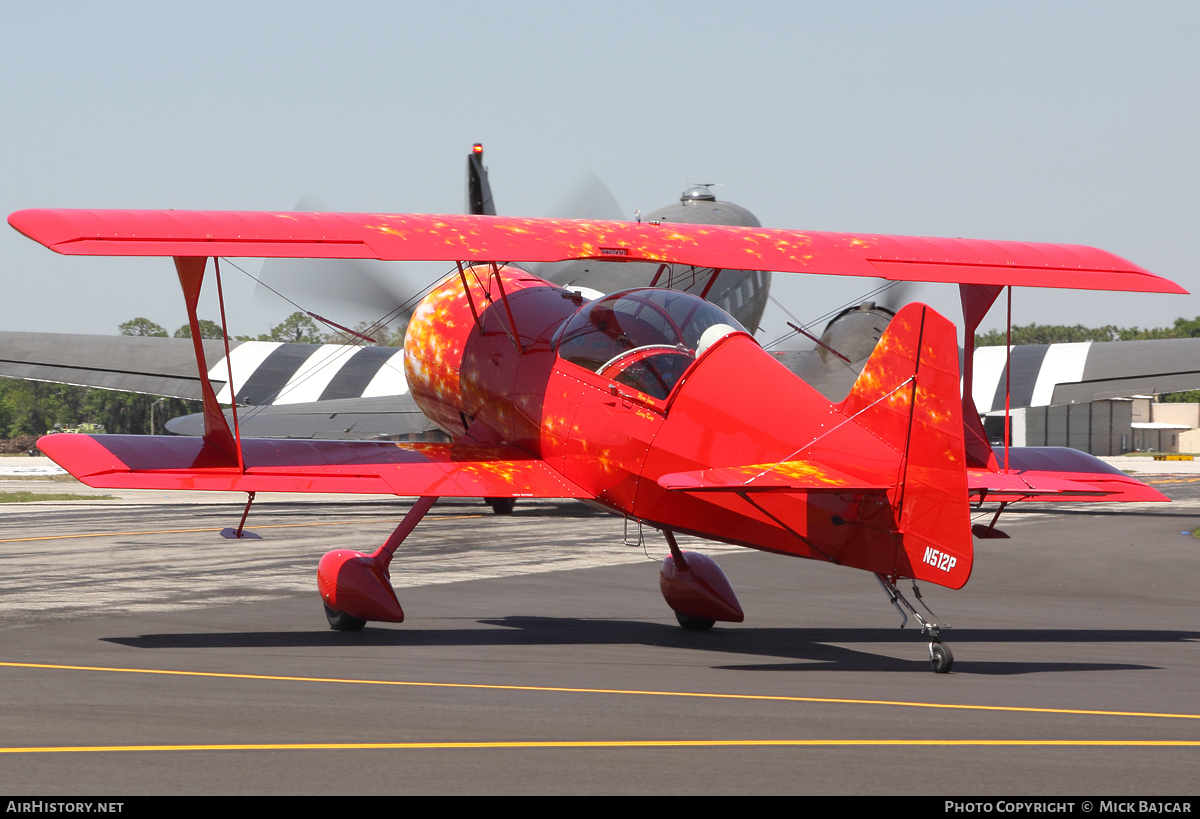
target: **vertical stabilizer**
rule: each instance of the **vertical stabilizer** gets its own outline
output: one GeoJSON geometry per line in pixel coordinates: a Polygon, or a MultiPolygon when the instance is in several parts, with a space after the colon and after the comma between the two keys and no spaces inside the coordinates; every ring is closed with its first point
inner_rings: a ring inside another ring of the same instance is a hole
{"type": "Polygon", "coordinates": [[[957,341],[954,325],[927,305],[913,303],[902,308],[890,324],[851,391],[838,409],[901,454],[892,502],[908,565],[901,558],[897,573],[959,589],[969,579],[973,552],[971,539],[957,341]]]}

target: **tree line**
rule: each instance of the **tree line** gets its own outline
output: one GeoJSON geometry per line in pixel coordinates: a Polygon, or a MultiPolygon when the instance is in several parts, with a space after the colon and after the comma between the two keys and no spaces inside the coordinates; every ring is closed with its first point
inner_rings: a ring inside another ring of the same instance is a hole
{"type": "MultiPolygon", "coordinates": [[[[1178,318],[1171,327],[1156,328],[1122,327],[1110,325],[1092,329],[1079,324],[1073,326],[1032,324],[1012,327],[1012,345],[1061,343],[1095,341],[1099,342],[1165,339],[1200,337],[1200,316],[1192,319],[1178,318]]],[[[975,346],[1004,346],[1006,339],[1006,330],[993,330],[975,336],[975,346]]]]}
{"type": "MultiPolygon", "coordinates": [[[[268,332],[257,336],[243,335],[233,336],[236,341],[274,341],[291,343],[352,344],[362,343],[365,336],[379,346],[402,346],[406,326],[394,328],[382,327],[361,321],[350,334],[334,327],[324,328],[307,313],[298,311],[290,315],[281,323],[270,328],[268,332]]],[[[169,337],[165,328],[143,317],[139,317],[118,326],[120,334],[130,336],[153,337],[169,337]]],[[[201,319],[198,323],[201,337],[207,339],[220,339],[224,337],[221,325],[213,321],[201,319]]],[[[191,338],[191,324],[186,324],[174,331],[173,338],[191,338]]]]}

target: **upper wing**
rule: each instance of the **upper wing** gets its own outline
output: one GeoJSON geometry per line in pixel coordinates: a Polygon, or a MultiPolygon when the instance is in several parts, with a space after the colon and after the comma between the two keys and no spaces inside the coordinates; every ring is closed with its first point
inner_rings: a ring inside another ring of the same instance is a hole
{"type": "Polygon", "coordinates": [[[518,218],[497,216],[97,210],[26,210],[11,214],[8,222],[20,232],[54,250],[68,255],[281,257],[553,262],[574,259],[665,262],[714,268],[878,277],[901,280],[1176,293],[1187,293],[1177,285],[1112,254],[1086,246],[797,231],[748,227],[518,218]]]}
{"type": "Polygon", "coordinates": [[[140,436],[57,434],[40,438],[38,448],[90,487],[391,494],[407,496],[584,498],[591,497],[548,465],[516,446],[423,444],[361,441],[242,440],[246,472],[229,467],[224,455],[210,450],[201,438],[166,436],[140,436]]]}

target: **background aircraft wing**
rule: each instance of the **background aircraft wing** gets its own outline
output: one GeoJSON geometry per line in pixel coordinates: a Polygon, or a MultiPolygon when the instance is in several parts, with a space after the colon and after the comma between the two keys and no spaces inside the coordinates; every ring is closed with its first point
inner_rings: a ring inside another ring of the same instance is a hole
{"type": "MultiPolygon", "coordinates": [[[[1057,405],[1123,397],[1200,389],[1200,338],[1136,341],[1063,343],[1014,346],[1011,359],[1011,404],[1013,408],[1057,405]]],[[[1006,364],[1005,347],[979,347],[974,354],[973,396],[979,412],[1002,411],[1005,405],[1006,364]]]]}
{"type": "MultiPolygon", "coordinates": [[[[229,342],[242,432],[245,437],[419,440],[441,435],[411,399],[403,372],[402,352],[399,348],[247,341],[229,342]]],[[[0,377],[49,382],[194,400],[202,398],[193,344],[190,339],[147,337],[0,332],[0,377]]],[[[228,366],[223,340],[203,341],[212,384],[223,402],[229,402],[228,366]]],[[[204,419],[198,414],[174,418],[165,425],[169,432],[181,435],[201,435],[204,419]]]]}
{"type": "MultiPolygon", "coordinates": [[[[443,441],[448,439],[420,410],[409,394],[387,397],[353,398],[278,405],[268,405],[239,409],[240,434],[245,438],[363,440],[414,440],[443,441]]],[[[198,413],[178,417],[166,422],[165,427],[169,433],[185,436],[202,436],[204,429],[203,414],[198,413]]],[[[231,411],[225,410],[227,421],[232,428],[233,421],[231,411]]]]}
{"type": "MultiPolygon", "coordinates": [[[[193,344],[190,339],[7,332],[0,332],[0,376],[197,400],[202,397],[193,344]]],[[[224,359],[223,341],[204,341],[206,355],[212,360],[224,359]]],[[[214,388],[220,390],[228,379],[224,376],[215,379],[214,388]]]]}

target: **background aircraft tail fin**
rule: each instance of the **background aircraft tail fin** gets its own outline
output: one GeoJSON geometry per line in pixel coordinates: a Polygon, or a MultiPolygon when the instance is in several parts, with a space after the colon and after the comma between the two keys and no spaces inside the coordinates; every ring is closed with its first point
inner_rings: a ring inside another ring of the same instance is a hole
{"type": "Polygon", "coordinates": [[[496,213],[486,167],[483,164],[483,144],[476,143],[468,156],[467,165],[467,213],[479,215],[495,215],[496,213]]]}
{"type": "Polygon", "coordinates": [[[969,579],[973,553],[968,502],[957,340],[955,325],[926,305],[913,303],[901,309],[884,334],[851,391],[837,409],[898,452],[900,456],[892,502],[906,554],[899,559],[898,573],[959,589],[969,579]]]}

